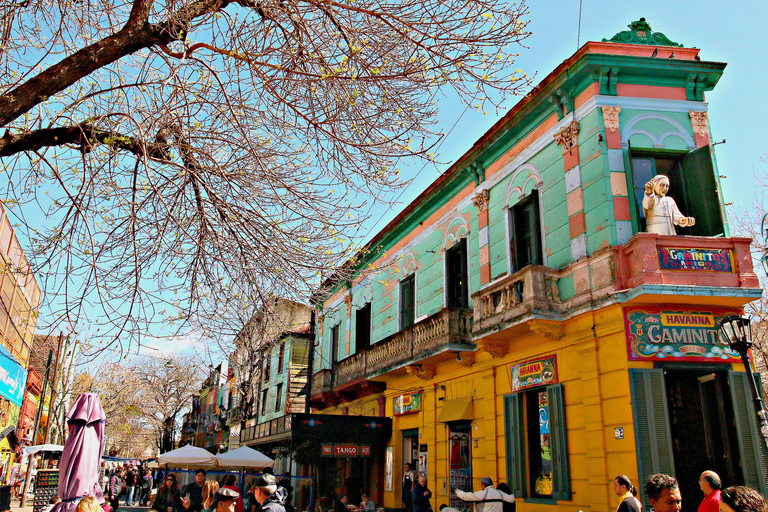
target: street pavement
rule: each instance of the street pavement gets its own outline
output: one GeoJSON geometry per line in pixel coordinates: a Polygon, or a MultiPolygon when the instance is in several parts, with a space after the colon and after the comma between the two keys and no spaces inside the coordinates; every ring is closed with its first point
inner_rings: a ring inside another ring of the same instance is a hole
{"type": "MultiPolygon", "coordinates": [[[[22,508],[19,505],[19,500],[14,499],[11,503],[11,512],[33,512],[33,507],[31,499],[27,501],[26,506],[22,508]]],[[[121,505],[116,512],[146,512],[150,507],[137,507],[139,506],[127,507],[123,505],[121,499],[121,505]]]]}

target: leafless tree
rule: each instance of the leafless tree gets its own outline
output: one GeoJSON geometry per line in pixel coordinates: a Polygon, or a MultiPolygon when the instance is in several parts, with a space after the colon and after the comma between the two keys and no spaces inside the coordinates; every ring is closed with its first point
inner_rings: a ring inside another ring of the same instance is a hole
{"type": "Polygon", "coordinates": [[[84,2],[78,0],[4,1],[0,5],[0,125],[6,129],[0,141],[0,154],[7,177],[6,204],[19,219],[19,229],[29,238],[28,251],[58,321],[93,327],[92,335],[116,344],[158,332],[154,324],[197,319],[212,329],[229,325],[229,312],[257,307],[270,293],[297,298],[327,269],[335,267],[353,246],[344,230],[358,226],[365,202],[402,185],[396,162],[407,155],[428,159],[435,140],[436,93],[452,89],[466,104],[483,109],[494,93],[519,94],[530,82],[512,63],[526,34],[526,5],[496,0],[403,0],[385,3],[368,0],[147,0],[84,2]]]}

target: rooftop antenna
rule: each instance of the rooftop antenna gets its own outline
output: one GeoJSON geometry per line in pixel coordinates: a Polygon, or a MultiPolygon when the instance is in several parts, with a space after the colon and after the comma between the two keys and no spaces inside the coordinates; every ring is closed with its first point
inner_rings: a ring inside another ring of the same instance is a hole
{"type": "Polygon", "coordinates": [[[582,14],[582,1],[584,0],[579,0],[579,15],[578,22],[577,43],[577,52],[580,46],[580,30],[582,14]]]}

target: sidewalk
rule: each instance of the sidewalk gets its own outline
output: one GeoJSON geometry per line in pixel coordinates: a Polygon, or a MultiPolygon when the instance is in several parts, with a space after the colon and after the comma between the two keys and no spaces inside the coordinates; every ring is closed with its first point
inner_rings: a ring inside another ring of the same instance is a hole
{"type": "MultiPolygon", "coordinates": [[[[33,499],[28,499],[25,507],[20,507],[20,501],[17,499],[12,499],[11,504],[11,512],[33,512],[33,499]]],[[[123,501],[121,499],[121,505],[116,512],[146,512],[150,507],[140,507],[136,506],[130,507],[126,507],[122,505],[123,501]]]]}

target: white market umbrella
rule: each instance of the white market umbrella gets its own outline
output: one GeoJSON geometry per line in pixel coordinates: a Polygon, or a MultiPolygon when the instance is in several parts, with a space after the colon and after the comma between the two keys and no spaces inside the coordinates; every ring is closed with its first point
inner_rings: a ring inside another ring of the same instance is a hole
{"type": "Polygon", "coordinates": [[[275,461],[258,451],[247,446],[243,446],[234,450],[215,456],[217,466],[222,467],[230,467],[251,468],[262,469],[274,466],[275,461]]]}
{"type": "Polygon", "coordinates": [[[61,445],[51,444],[43,444],[41,445],[35,445],[24,447],[24,451],[25,449],[28,454],[35,454],[39,452],[62,452],[65,446],[61,445]]]}
{"type": "Polygon", "coordinates": [[[206,450],[202,448],[187,445],[160,455],[156,459],[159,464],[175,466],[180,466],[207,467],[214,466],[216,460],[212,454],[206,450]]]}

